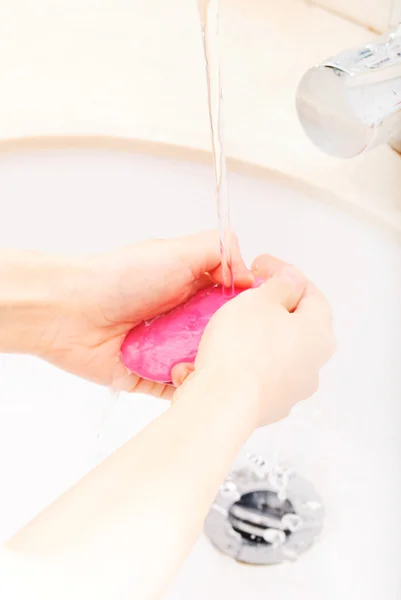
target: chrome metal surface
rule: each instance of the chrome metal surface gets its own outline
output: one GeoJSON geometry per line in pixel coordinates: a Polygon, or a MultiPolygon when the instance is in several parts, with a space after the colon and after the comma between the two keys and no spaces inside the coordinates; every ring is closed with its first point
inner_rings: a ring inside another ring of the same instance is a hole
{"type": "MultiPolygon", "coordinates": [[[[401,150],[401,25],[397,25],[391,32],[360,48],[345,51],[314,67],[305,74],[298,87],[296,103],[299,117],[305,131],[317,147],[331,155],[343,158],[351,158],[382,143],[390,143],[396,150],[401,150]]],[[[401,2],[397,1],[393,11],[393,19],[398,20],[400,14],[401,2]]]]}
{"type": "Polygon", "coordinates": [[[295,559],[313,544],[323,528],[324,510],[322,501],[311,484],[289,469],[281,468],[267,468],[260,457],[248,456],[242,465],[238,465],[223,484],[205,522],[205,533],[216,548],[238,561],[250,564],[275,564],[295,559]]]}

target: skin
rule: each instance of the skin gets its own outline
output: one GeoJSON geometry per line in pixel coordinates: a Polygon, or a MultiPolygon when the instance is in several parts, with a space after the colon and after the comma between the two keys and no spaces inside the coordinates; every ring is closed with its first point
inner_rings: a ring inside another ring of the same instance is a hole
{"type": "MultiPolygon", "coordinates": [[[[246,269],[233,239],[235,278],[249,288],[255,275],[267,281],[259,289],[249,289],[219,310],[210,322],[203,336],[195,365],[177,365],[173,379],[178,386],[170,409],[117,451],[7,543],[8,573],[20,573],[9,583],[14,592],[36,600],[96,597],[101,600],[128,599],[152,600],[159,598],[181,565],[195,541],[218,488],[244,442],[257,427],[285,417],[295,403],[311,395],[317,389],[319,372],[334,350],[331,311],[324,297],[299,271],[269,256],[259,257],[253,264],[253,274],[246,269]]],[[[7,259],[13,268],[4,267],[0,282],[9,277],[0,305],[3,350],[32,352],[65,369],[105,384],[113,383],[121,371],[116,359],[123,335],[134,325],[174,306],[211,281],[221,281],[217,235],[210,233],[170,242],[152,242],[106,256],[71,262],[39,257],[7,259]],[[21,322],[26,333],[21,343],[21,322]],[[27,294],[26,280],[33,282],[27,294]],[[25,285],[18,284],[24,272],[25,285]]],[[[122,376],[126,389],[149,391],[170,399],[173,389],[122,376]]]]}
{"type": "MultiPolygon", "coordinates": [[[[144,320],[157,316],[182,303],[202,287],[215,283],[222,283],[218,233],[213,231],[179,239],[149,241],[108,254],[72,261],[34,253],[0,253],[0,281],[5,281],[8,289],[3,291],[4,305],[13,305],[14,329],[10,323],[11,310],[0,312],[0,327],[9,329],[0,340],[0,351],[28,352],[39,356],[63,369],[95,382],[127,391],[145,393],[171,400],[175,388],[146,381],[128,373],[118,358],[123,339],[130,329],[144,320]],[[22,293],[29,293],[22,303],[20,299],[22,293]]],[[[233,235],[231,240],[233,272],[237,286],[246,288],[252,284],[253,276],[242,260],[236,239],[233,235]]]]}

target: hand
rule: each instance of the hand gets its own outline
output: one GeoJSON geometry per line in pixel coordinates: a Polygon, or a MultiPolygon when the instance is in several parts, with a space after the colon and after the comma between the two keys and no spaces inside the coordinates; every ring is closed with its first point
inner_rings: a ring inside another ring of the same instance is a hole
{"type": "MultiPolygon", "coordinates": [[[[179,239],[146,242],[108,254],[95,257],[57,268],[52,267],[53,287],[56,297],[47,316],[41,343],[35,353],[64,369],[101,384],[112,385],[125,390],[151,394],[165,398],[172,398],[174,387],[146,381],[133,374],[127,372],[119,357],[122,342],[129,330],[143,321],[159,315],[182,303],[203,286],[221,282],[222,277],[219,239],[217,232],[210,232],[179,239]]],[[[236,239],[232,235],[231,244],[233,271],[236,283],[245,288],[252,284],[253,278],[241,258],[236,239]]]]}
{"type": "MultiPolygon", "coordinates": [[[[263,257],[254,264],[255,274],[269,280],[261,288],[244,292],[217,312],[206,329],[195,365],[195,371],[176,392],[177,403],[125,444],[10,541],[7,547],[17,556],[34,557],[34,564],[46,567],[29,578],[19,577],[30,597],[43,598],[65,597],[110,599],[128,594],[137,598],[159,598],[197,538],[218,489],[240,449],[256,426],[285,416],[293,404],[315,390],[319,369],[333,350],[330,310],[321,294],[298,272],[269,257],[263,257]],[[56,576],[68,572],[68,581],[56,576]]],[[[68,323],[58,322],[51,358],[63,367],[105,380],[113,377],[122,333],[139,320],[166,310],[195,290],[205,270],[210,270],[218,280],[218,251],[205,261],[204,245],[200,262],[188,254],[191,240],[145,244],[136,248],[76,265],[73,273],[67,268],[59,282],[57,314],[69,315],[68,323]],[[164,290],[162,278],[166,272],[171,276],[164,290]],[[154,263],[161,255],[164,263],[154,268],[154,263]],[[139,283],[144,287],[131,291],[139,283]]],[[[249,285],[249,275],[239,259],[238,268],[249,285]]],[[[176,377],[189,372],[185,365],[178,365],[176,377]]],[[[194,254],[198,256],[198,239],[194,254]]]]}
{"type": "MultiPolygon", "coordinates": [[[[268,281],[259,288],[246,291],[220,309],[211,320],[202,339],[195,365],[195,371],[188,380],[188,385],[206,372],[208,379],[218,382],[235,382],[239,375],[249,383],[249,394],[243,398],[256,426],[271,423],[284,418],[296,403],[311,396],[318,388],[319,371],[332,355],[335,347],[330,307],[321,292],[298,271],[271,257],[266,256],[258,258],[253,267],[255,273],[268,281]]],[[[174,382],[182,382],[193,370],[192,365],[180,365],[174,368],[174,382]]]]}

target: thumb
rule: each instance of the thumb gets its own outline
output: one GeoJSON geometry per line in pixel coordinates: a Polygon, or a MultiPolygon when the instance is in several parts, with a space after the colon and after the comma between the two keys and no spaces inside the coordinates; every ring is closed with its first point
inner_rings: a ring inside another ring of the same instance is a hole
{"type": "Polygon", "coordinates": [[[307,283],[307,279],[300,271],[295,268],[287,265],[281,272],[268,280],[262,285],[260,289],[266,299],[270,302],[279,304],[292,313],[297,307],[305,291],[307,283]]]}
{"type": "Polygon", "coordinates": [[[193,364],[189,363],[179,363],[173,367],[171,374],[171,378],[174,386],[178,388],[182,385],[189,375],[193,372],[195,368],[193,364]]]}

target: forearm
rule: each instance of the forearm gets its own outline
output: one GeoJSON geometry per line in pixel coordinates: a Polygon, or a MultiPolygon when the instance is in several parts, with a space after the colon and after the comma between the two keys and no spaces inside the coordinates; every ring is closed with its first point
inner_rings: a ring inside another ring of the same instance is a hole
{"type": "Polygon", "coordinates": [[[40,353],[52,335],[48,324],[52,323],[57,313],[57,306],[65,300],[69,267],[63,261],[41,253],[26,251],[0,250],[0,353],[40,353]]]}
{"type": "MultiPolygon", "coordinates": [[[[200,531],[205,517],[221,482],[229,470],[236,454],[254,428],[253,414],[244,412],[243,394],[250,396],[257,392],[234,381],[217,388],[215,378],[206,374],[192,379],[183,388],[175,405],[107,460],[21,532],[10,542],[9,547],[32,556],[49,559],[55,567],[63,565],[68,569],[71,583],[75,575],[74,599],[81,600],[84,588],[81,573],[88,577],[93,573],[90,592],[100,600],[107,600],[118,597],[146,600],[158,597],[183,561],[200,531]]],[[[48,589],[49,597],[58,593],[57,589],[48,589]]]]}

